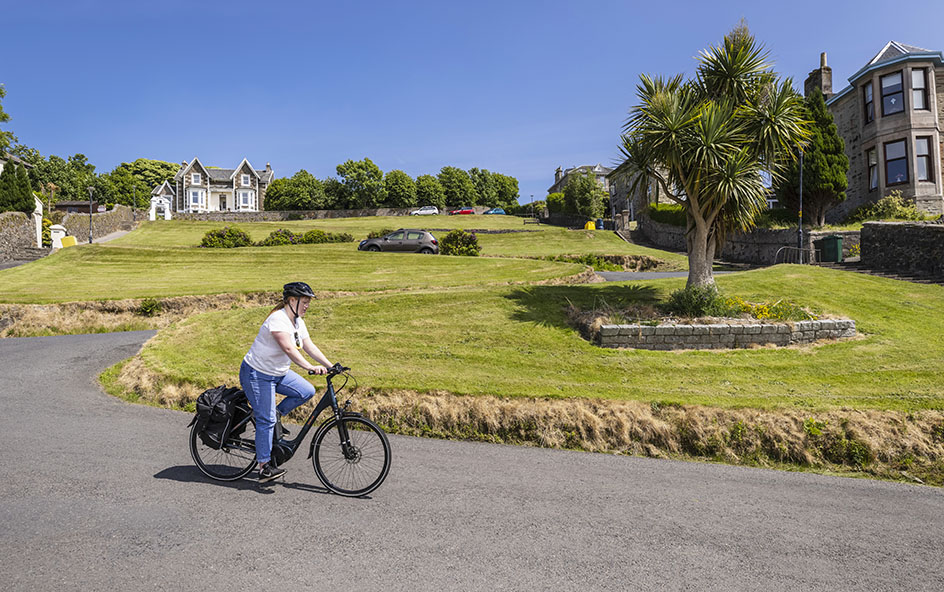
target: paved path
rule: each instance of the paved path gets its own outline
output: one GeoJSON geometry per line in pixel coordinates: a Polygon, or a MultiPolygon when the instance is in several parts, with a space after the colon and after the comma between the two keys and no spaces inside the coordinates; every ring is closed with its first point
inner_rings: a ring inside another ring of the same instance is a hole
{"type": "MultiPolygon", "coordinates": [[[[688,271],[676,272],[595,272],[608,281],[635,281],[656,279],[665,278],[688,277],[688,271]]],[[[722,275],[733,272],[729,271],[714,271],[713,276],[722,275]]]]}
{"type": "Polygon", "coordinates": [[[327,591],[586,590],[935,590],[944,590],[944,492],[912,485],[705,464],[392,436],[395,463],[388,481],[368,499],[348,499],[325,493],[305,458],[292,459],[285,483],[262,488],[250,479],[230,485],[208,481],[193,467],[186,445],[188,414],[122,402],[104,395],[91,377],[103,368],[134,353],[150,332],[0,340],[0,438],[4,458],[0,466],[0,580],[3,591],[68,590],[323,590],[327,591]]]}

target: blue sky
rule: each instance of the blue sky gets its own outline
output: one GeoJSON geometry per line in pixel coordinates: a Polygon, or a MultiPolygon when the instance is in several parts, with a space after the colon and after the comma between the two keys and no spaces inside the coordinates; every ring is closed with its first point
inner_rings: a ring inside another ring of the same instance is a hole
{"type": "Polygon", "coordinates": [[[800,84],[826,50],[837,90],[890,39],[943,51],[944,1],[918,0],[902,3],[835,0],[831,2],[584,2],[481,0],[475,2],[357,1],[183,2],[167,0],[158,3],[76,0],[65,2],[0,0],[0,23],[5,57],[0,66],[0,81],[8,91],[2,107],[13,118],[4,127],[44,155],[85,153],[101,173],[140,156],[176,162],[199,156],[206,165],[235,166],[245,156],[259,169],[269,161],[280,177],[304,168],[319,177],[334,175],[337,163],[368,156],[385,171],[398,168],[414,176],[437,172],[443,166],[480,167],[518,177],[523,201],[544,198],[557,166],[614,162],[620,128],[632,103],[639,73],[692,74],[699,49],[718,42],[742,17],[770,51],[777,70],[800,84]]]}

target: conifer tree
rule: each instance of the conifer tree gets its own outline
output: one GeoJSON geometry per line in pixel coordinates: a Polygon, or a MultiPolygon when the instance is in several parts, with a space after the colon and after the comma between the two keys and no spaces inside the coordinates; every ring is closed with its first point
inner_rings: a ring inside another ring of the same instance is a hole
{"type": "Polygon", "coordinates": [[[11,162],[7,162],[0,173],[0,212],[16,211],[17,186],[15,170],[15,165],[11,162]]]}
{"type": "MultiPolygon", "coordinates": [[[[803,152],[803,217],[806,223],[816,226],[824,226],[826,211],[845,199],[848,184],[847,175],[849,161],[844,151],[844,144],[826,104],[822,92],[814,91],[805,101],[806,119],[810,120],[811,137],[803,152]]],[[[783,180],[777,188],[778,200],[788,208],[797,211],[799,207],[799,161],[789,163],[783,180]]]]}

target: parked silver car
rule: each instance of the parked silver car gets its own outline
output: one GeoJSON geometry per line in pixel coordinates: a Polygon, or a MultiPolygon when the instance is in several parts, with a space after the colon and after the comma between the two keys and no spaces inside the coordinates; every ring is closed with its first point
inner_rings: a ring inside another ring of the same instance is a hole
{"type": "Polygon", "coordinates": [[[360,242],[357,250],[368,251],[403,252],[413,252],[425,254],[439,254],[438,240],[429,231],[414,229],[399,229],[383,237],[367,239],[360,242]]]}
{"type": "Polygon", "coordinates": [[[410,214],[411,216],[430,215],[437,215],[440,213],[438,208],[435,206],[424,206],[416,210],[411,211],[410,214]]]}

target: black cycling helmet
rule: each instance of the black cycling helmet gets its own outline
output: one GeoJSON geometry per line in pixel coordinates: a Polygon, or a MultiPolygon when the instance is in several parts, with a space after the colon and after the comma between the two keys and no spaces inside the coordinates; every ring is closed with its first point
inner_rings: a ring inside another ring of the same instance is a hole
{"type": "Polygon", "coordinates": [[[303,297],[314,298],[314,294],[311,288],[307,283],[301,282],[291,282],[283,285],[283,301],[290,297],[303,297]]]}

